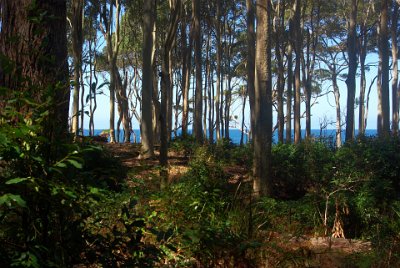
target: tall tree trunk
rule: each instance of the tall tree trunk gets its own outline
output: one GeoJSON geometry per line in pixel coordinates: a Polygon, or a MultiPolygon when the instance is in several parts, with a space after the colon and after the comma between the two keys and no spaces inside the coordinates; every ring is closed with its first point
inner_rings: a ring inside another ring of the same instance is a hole
{"type": "Polygon", "coordinates": [[[350,6],[351,4],[351,9],[349,18],[348,23],[348,35],[347,42],[349,67],[348,71],[348,75],[346,81],[348,94],[347,95],[347,105],[346,128],[346,141],[350,141],[354,139],[354,116],[355,102],[356,80],[357,60],[356,43],[356,39],[357,9],[357,0],[352,0],[350,6]]]}
{"type": "Polygon", "coordinates": [[[255,82],[255,101],[254,112],[255,118],[254,141],[253,152],[254,150],[253,171],[253,191],[256,196],[268,195],[272,194],[272,186],[270,181],[271,169],[272,118],[272,97],[271,68],[271,26],[270,22],[271,2],[268,0],[258,0],[256,10],[257,17],[256,58],[255,63],[256,67],[255,82]]]}
{"type": "Polygon", "coordinates": [[[72,50],[74,65],[74,84],[72,110],[72,133],[74,133],[75,137],[79,134],[79,105],[80,83],[80,79],[82,68],[82,59],[83,37],[82,27],[83,9],[83,0],[72,0],[71,7],[72,5],[72,15],[71,19],[72,25],[72,50]]]}
{"type": "MultiPolygon", "coordinates": [[[[287,63],[288,61],[287,68],[288,75],[287,78],[287,83],[286,104],[286,143],[290,144],[292,141],[292,97],[293,75],[293,51],[292,42],[293,41],[289,40],[287,50],[287,63]]],[[[291,19],[289,22],[289,39],[291,39],[293,35],[292,36],[293,30],[293,22],[291,19]]]]}
{"type": "Polygon", "coordinates": [[[152,113],[152,109],[153,79],[152,56],[153,42],[154,42],[152,33],[154,21],[154,1],[144,0],[143,13],[143,45],[142,56],[143,60],[142,77],[142,107],[141,136],[141,141],[142,145],[141,156],[143,158],[149,158],[154,156],[153,134],[152,113]]]}
{"type": "MultiPolygon", "coordinates": [[[[49,115],[42,123],[45,132],[41,133],[48,138],[48,160],[53,161],[62,152],[60,144],[66,141],[68,130],[68,116],[70,92],[68,83],[69,81],[67,55],[66,20],[66,0],[35,1],[29,0],[15,0],[13,1],[0,1],[1,28],[0,35],[0,55],[4,56],[0,65],[0,87],[8,89],[9,95],[15,92],[31,98],[38,103],[46,103],[49,98],[52,102],[49,108],[49,115]],[[5,58],[10,63],[6,69],[5,58]]],[[[15,109],[28,113],[29,107],[22,103],[15,103],[15,109]]],[[[0,110],[4,103],[2,98],[0,104],[0,110]]]]}
{"type": "Polygon", "coordinates": [[[285,1],[278,1],[277,12],[277,17],[273,20],[277,21],[277,25],[275,25],[275,50],[277,65],[278,76],[277,81],[277,90],[278,92],[277,97],[278,131],[278,142],[283,144],[284,140],[284,126],[285,122],[284,113],[284,103],[283,99],[284,85],[284,64],[282,54],[283,49],[282,48],[282,41],[281,37],[284,32],[284,19],[285,5],[285,1]]]}
{"type": "Polygon", "coordinates": [[[202,103],[203,105],[202,82],[202,55],[201,51],[202,47],[201,35],[200,14],[200,0],[193,0],[192,5],[193,18],[194,26],[195,62],[196,68],[196,81],[195,98],[194,121],[194,135],[198,143],[203,143],[203,135],[202,114],[203,108],[202,103]]]}
{"type": "Polygon", "coordinates": [[[182,7],[182,12],[184,12],[183,16],[185,16],[181,23],[181,29],[182,55],[182,96],[183,100],[182,123],[182,135],[184,138],[187,134],[188,126],[188,111],[189,113],[188,99],[190,82],[191,58],[191,40],[189,46],[187,42],[187,26],[186,11],[183,5],[182,7]]]}
{"type": "MultiPolygon", "coordinates": [[[[156,24],[153,20],[153,31],[152,35],[153,39],[153,45],[151,55],[151,61],[153,74],[152,85],[152,114],[153,144],[160,144],[161,131],[160,122],[160,116],[161,104],[159,98],[159,92],[158,88],[159,80],[159,73],[157,65],[157,36],[156,32],[157,32],[156,24]]],[[[153,10],[153,14],[156,14],[156,5],[154,5],[153,10]]]]}
{"type": "Polygon", "coordinates": [[[221,128],[220,130],[221,122],[220,108],[221,92],[221,63],[222,59],[221,30],[221,25],[220,21],[221,17],[221,4],[220,0],[216,0],[216,47],[216,99],[215,103],[216,117],[216,137],[217,141],[221,139],[221,128]]]}
{"type": "MultiPolygon", "coordinates": [[[[255,43],[256,39],[255,32],[255,10],[253,0],[246,0],[247,18],[247,78],[247,91],[249,95],[250,114],[250,118],[251,126],[250,124],[251,133],[254,134],[255,122],[254,124],[255,116],[254,112],[255,110],[255,51],[255,43]]],[[[253,137],[250,138],[253,140],[253,137]]]]}
{"type": "Polygon", "coordinates": [[[391,28],[392,50],[392,60],[393,64],[392,69],[392,123],[392,131],[394,136],[398,136],[399,126],[399,100],[398,96],[399,92],[398,85],[398,47],[397,43],[398,29],[399,24],[398,23],[399,1],[393,1],[392,23],[391,28]]]}
{"type": "Polygon", "coordinates": [[[366,83],[365,64],[367,52],[366,53],[367,47],[367,35],[366,22],[364,21],[360,26],[360,33],[361,31],[360,40],[360,47],[359,53],[360,65],[360,86],[359,109],[359,125],[358,127],[359,135],[364,135],[365,133],[365,97],[366,83]]]}
{"type": "Polygon", "coordinates": [[[379,63],[381,70],[381,75],[379,80],[380,84],[378,88],[378,128],[378,135],[381,137],[385,137],[389,135],[390,127],[390,115],[389,92],[389,59],[388,36],[388,0],[381,0],[381,9],[379,27],[378,35],[379,41],[379,63]]]}
{"type": "Polygon", "coordinates": [[[301,139],[300,111],[301,101],[301,88],[300,71],[302,43],[302,35],[301,37],[302,32],[300,18],[301,4],[301,0],[295,0],[295,4],[294,8],[295,12],[294,18],[295,32],[295,44],[294,46],[296,54],[295,67],[295,81],[294,104],[294,140],[295,144],[300,143],[301,139]]]}
{"type": "Polygon", "coordinates": [[[332,68],[332,81],[334,92],[335,99],[336,115],[336,146],[337,148],[341,147],[342,143],[342,139],[341,135],[342,130],[341,129],[341,116],[340,97],[340,92],[339,87],[337,83],[337,76],[335,64],[332,68]]]}
{"type": "MultiPolygon", "coordinates": [[[[159,160],[162,167],[163,168],[161,176],[161,188],[164,188],[166,186],[168,179],[168,174],[167,170],[168,164],[168,139],[170,131],[169,127],[172,126],[168,123],[169,119],[169,111],[168,104],[172,95],[172,85],[170,71],[170,57],[175,38],[178,25],[180,8],[181,7],[180,0],[170,1],[170,9],[171,15],[163,49],[163,54],[161,74],[161,108],[160,117],[161,131],[160,142],[161,140],[160,149],[160,156],[159,160]]],[[[172,105],[171,108],[171,117],[172,115],[172,105]]]]}

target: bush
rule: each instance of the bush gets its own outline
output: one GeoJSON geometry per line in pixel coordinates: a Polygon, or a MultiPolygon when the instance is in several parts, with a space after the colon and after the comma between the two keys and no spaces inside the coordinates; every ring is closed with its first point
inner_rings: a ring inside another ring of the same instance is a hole
{"type": "Polygon", "coordinates": [[[205,266],[213,266],[221,262],[228,266],[233,266],[241,261],[249,261],[245,257],[247,249],[254,247],[256,244],[248,240],[246,224],[245,220],[248,214],[244,205],[234,201],[234,193],[229,192],[227,185],[227,179],[220,165],[208,151],[207,147],[199,147],[189,165],[191,169],[179,181],[173,184],[164,192],[158,195],[157,201],[153,201],[153,208],[158,212],[160,233],[169,235],[165,246],[170,265],[181,266],[188,266],[198,264],[205,266]]]}
{"type": "Polygon", "coordinates": [[[48,116],[44,105],[41,109],[31,109],[32,113],[27,115],[20,113],[9,105],[1,112],[0,135],[0,244],[5,245],[0,248],[0,266],[5,267],[15,266],[20,267],[64,267],[83,262],[94,262],[105,265],[130,264],[145,266],[152,266],[152,262],[158,258],[160,252],[152,246],[144,244],[140,239],[147,230],[146,219],[135,213],[134,203],[123,181],[124,169],[103,152],[100,148],[93,146],[81,147],[75,144],[58,144],[59,151],[55,154],[48,154],[49,143],[41,133],[45,133],[40,123],[48,116]]]}

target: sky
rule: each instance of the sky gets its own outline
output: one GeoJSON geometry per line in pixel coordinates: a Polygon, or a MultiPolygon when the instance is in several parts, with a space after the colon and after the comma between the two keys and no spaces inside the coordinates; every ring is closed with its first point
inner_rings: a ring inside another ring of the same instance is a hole
{"type": "MultiPolygon", "coordinates": [[[[320,129],[320,123],[325,119],[333,123],[329,125],[328,124],[327,129],[334,129],[336,118],[334,95],[330,92],[329,94],[319,97],[314,105],[311,109],[312,117],[311,129],[320,129]]],[[[109,99],[108,90],[104,88],[105,95],[98,95],[98,107],[95,113],[95,129],[109,129],[109,99]]],[[[377,123],[377,101],[378,97],[377,93],[376,80],[372,86],[369,102],[369,108],[367,120],[367,129],[376,129],[377,123]]],[[[344,81],[339,81],[341,109],[342,113],[342,123],[345,119],[347,96],[347,88],[344,81]]],[[[239,106],[241,105],[241,100],[237,100],[232,107],[233,114],[238,116],[238,122],[241,122],[241,110],[239,106]]],[[[376,68],[372,67],[367,74],[367,91],[376,73],[376,68]]],[[[332,90],[331,81],[327,81],[322,84],[322,91],[332,90]]],[[[367,59],[367,63],[377,63],[377,55],[370,55],[367,59]]],[[[247,103],[246,107],[245,124],[249,127],[249,106],[247,103]]],[[[355,111],[355,128],[358,129],[358,105],[355,111]]],[[[133,119],[133,125],[134,129],[139,129],[139,124],[135,117],[133,119]]],[[[84,129],[88,129],[89,118],[85,115],[84,129]]],[[[359,76],[356,79],[357,88],[356,97],[359,97],[359,76]]],[[[303,130],[305,127],[305,119],[302,119],[301,126],[303,130]]],[[[302,113],[305,109],[304,102],[301,107],[302,113]]],[[[274,125],[276,122],[276,113],[274,113],[274,125]]],[[[235,128],[235,124],[232,121],[231,126],[235,128]]],[[[88,111],[88,106],[84,108],[88,111]]],[[[87,88],[85,92],[89,92],[87,88]]],[[[391,96],[391,91],[389,95],[391,96]]]]}

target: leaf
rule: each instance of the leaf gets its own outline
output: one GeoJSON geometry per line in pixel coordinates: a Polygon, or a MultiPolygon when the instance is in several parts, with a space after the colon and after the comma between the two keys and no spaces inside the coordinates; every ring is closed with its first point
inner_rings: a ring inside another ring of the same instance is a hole
{"type": "Polygon", "coordinates": [[[59,162],[54,165],[57,167],[64,168],[68,166],[66,164],[62,162],[59,162]]]}
{"type": "Polygon", "coordinates": [[[68,159],[67,160],[68,162],[76,168],[78,169],[82,169],[83,165],[77,161],[76,160],[68,159]]]}
{"type": "Polygon", "coordinates": [[[28,178],[15,178],[10,180],[9,180],[5,183],[8,185],[13,184],[17,184],[24,181],[28,180],[28,178]]]}
{"type": "Polygon", "coordinates": [[[0,197],[0,205],[6,204],[9,206],[11,206],[11,201],[15,203],[21,207],[26,207],[26,203],[25,200],[22,199],[20,195],[8,194],[6,194],[0,197]]]}
{"type": "Polygon", "coordinates": [[[110,85],[110,82],[105,82],[101,84],[97,87],[97,90],[100,90],[103,86],[108,85],[110,85]]]}

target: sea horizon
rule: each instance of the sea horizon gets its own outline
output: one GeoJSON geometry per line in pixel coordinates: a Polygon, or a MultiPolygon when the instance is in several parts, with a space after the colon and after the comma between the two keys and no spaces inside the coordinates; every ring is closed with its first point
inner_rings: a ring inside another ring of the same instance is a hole
{"type": "MultiPolygon", "coordinates": [[[[311,129],[311,135],[316,138],[320,138],[324,140],[327,140],[334,143],[335,142],[336,130],[334,129],[323,129],[322,131],[319,129],[311,129]]],[[[242,131],[241,130],[233,128],[229,130],[229,135],[232,143],[236,144],[240,144],[241,135],[242,131]]],[[[140,143],[140,130],[135,128],[131,134],[130,141],[132,143],[140,143]]],[[[367,136],[377,136],[377,129],[366,129],[365,134],[367,136]]],[[[109,129],[94,129],[94,136],[100,135],[103,131],[107,131],[109,129]]],[[[119,136],[119,142],[123,142],[124,135],[124,131],[121,129],[119,136]]],[[[276,130],[273,135],[273,142],[277,144],[278,134],[276,130]]],[[[248,133],[244,133],[243,138],[243,142],[246,143],[249,141],[248,133]]],[[[84,128],[84,136],[89,136],[89,130],[84,128]]],[[[305,129],[301,129],[301,137],[304,138],[305,136],[305,129]]],[[[345,130],[342,130],[342,141],[345,141],[345,130]]],[[[177,135],[176,136],[181,136],[181,131],[180,129],[176,131],[177,135]]],[[[176,133],[172,132],[172,138],[174,138],[176,133]]],[[[355,133],[357,137],[358,131],[356,128],[355,133]]],[[[294,136],[294,132],[292,129],[292,139],[294,136]]],[[[188,132],[191,133],[193,129],[189,129],[188,132]]],[[[216,140],[216,135],[214,132],[214,140],[216,140]]],[[[284,138],[286,138],[286,132],[284,132],[284,138]]],[[[118,142],[118,137],[116,137],[116,138],[118,142]]],[[[117,130],[115,133],[117,134],[117,130]]]]}

